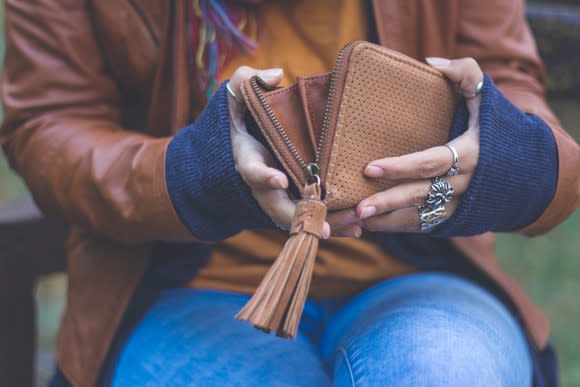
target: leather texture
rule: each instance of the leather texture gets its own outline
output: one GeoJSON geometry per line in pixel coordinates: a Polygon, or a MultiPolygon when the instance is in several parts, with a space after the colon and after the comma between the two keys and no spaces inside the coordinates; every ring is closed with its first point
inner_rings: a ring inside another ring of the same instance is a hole
{"type": "Polygon", "coordinates": [[[355,206],[363,199],[374,193],[392,186],[392,181],[374,181],[365,177],[363,171],[368,162],[380,158],[403,155],[446,143],[454,114],[456,97],[452,86],[435,70],[413,59],[381,47],[367,43],[358,43],[353,46],[342,89],[337,89],[336,94],[340,97],[340,103],[333,107],[332,120],[336,122],[326,173],[326,199],[330,209],[341,209],[355,206]]]}
{"type": "MultiPolygon", "coordinates": [[[[179,220],[171,204],[164,181],[165,149],[173,133],[193,119],[206,103],[195,91],[195,82],[187,58],[185,0],[5,0],[7,52],[1,85],[5,117],[0,133],[0,141],[12,166],[23,176],[42,211],[75,225],[67,243],[68,301],[58,335],[57,352],[60,367],[75,386],[93,386],[124,311],[148,263],[153,242],[163,240],[195,240],[179,220]]],[[[553,202],[535,222],[518,232],[531,236],[549,231],[571,214],[580,202],[580,147],[565,131],[546,103],[543,68],[524,16],[524,0],[432,0],[372,0],[372,10],[380,44],[416,59],[432,56],[475,58],[507,97],[522,110],[538,115],[552,127],[558,146],[559,170],[557,189],[553,202]]],[[[549,323],[514,281],[497,266],[492,233],[476,237],[451,239],[454,244],[511,298],[536,346],[543,349],[549,336],[549,323]]]]}
{"type": "Polygon", "coordinates": [[[327,207],[320,199],[320,188],[315,184],[308,184],[305,189],[305,198],[297,203],[290,231],[290,236],[279,255],[264,277],[251,298],[235,317],[238,319],[251,322],[258,329],[268,333],[275,331],[277,336],[284,338],[295,338],[297,333],[305,303],[309,292],[323,225],[326,217],[327,207]]]}
{"type": "Polygon", "coordinates": [[[321,202],[317,200],[308,200],[304,201],[297,202],[296,212],[290,228],[290,234],[296,234],[302,231],[316,236],[317,238],[321,238],[321,232],[326,215],[327,207],[321,202]]]}
{"type": "Polygon", "coordinates": [[[334,73],[300,78],[293,86],[270,91],[261,89],[262,99],[258,97],[250,80],[242,83],[242,94],[264,136],[298,188],[303,188],[306,182],[306,177],[300,164],[269,116],[268,111],[272,112],[306,163],[313,162],[320,142],[325,141],[319,156],[321,179],[325,192],[324,199],[331,211],[353,207],[369,195],[392,186],[392,182],[367,179],[362,172],[368,162],[375,159],[402,155],[444,144],[447,140],[455,108],[456,96],[452,86],[434,69],[407,56],[368,42],[354,42],[347,45],[339,56],[334,73]],[[329,123],[326,138],[322,136],[325,113],[329,123]]]}

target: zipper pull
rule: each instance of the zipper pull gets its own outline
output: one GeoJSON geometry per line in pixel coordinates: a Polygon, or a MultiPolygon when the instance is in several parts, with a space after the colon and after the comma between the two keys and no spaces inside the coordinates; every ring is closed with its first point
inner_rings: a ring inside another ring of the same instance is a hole
{"type": "Polygon", "coordinates": [[[304,171],[306,175],[306,181],[307,185],[312,184],[316,184],[319,188],[321,184],[320,173],[320,169],[317,163],[310,163],[304,166],[304,171]]]}
{"type": "MultiPolygon", "coordinates": [[[[297,203],[290,230],[290,236],[276,260],[249,301],[236,316],[237,319],[251,322],[257,329],[267,332],[275,331],[277,336],[284,338],[292,338],[296,336],[310,286],[323,227],[327,211],[326,204],[320,200],[320,186],[315,183],[305,185],[303,199],[297,203]]],[[[313,174],[315,180],[319,176],[313,174]]],[[[314,172],[314,168],[309,169],[314,172]]]]}

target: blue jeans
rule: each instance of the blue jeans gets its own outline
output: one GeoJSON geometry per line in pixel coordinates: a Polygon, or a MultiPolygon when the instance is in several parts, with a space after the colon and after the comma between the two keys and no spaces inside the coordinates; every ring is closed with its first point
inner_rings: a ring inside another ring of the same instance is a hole
{"type": "Polygon", "coordinates": [[[173,289],[164,292],[133,330],[120,354],[113,376],[113,386],[428,386],[530,386],[532,379],[531,360],[525,337],[520,327],[509,312],[498,300],[481,288],[463,279],[442,273],[417,273],[385,281],[348,300],[318,302],[310,300],[306,305],[299,333],[295,340],[284,340],[257,331],[248,324],[234,319],[234,315],[249,298],[245,295],[218,291],[187,289],[173,289]]]}

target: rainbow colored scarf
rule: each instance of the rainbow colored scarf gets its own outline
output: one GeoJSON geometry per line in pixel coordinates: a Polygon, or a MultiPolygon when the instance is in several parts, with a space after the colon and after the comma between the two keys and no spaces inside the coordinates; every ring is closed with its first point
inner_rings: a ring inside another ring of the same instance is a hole
{"type": "Polygon", "coordinates": [[[219,78],[224,67],[233,56],[252,52],[257,46],[257,27],[255,10],[251,7],[231,3],[225,4],[220,0],[192,0],[188,2],[190,19],[190,38],[193,63],[191,65],[195,66],[198,83],[209,99],[216,89],[216,83],[219,78]]]}

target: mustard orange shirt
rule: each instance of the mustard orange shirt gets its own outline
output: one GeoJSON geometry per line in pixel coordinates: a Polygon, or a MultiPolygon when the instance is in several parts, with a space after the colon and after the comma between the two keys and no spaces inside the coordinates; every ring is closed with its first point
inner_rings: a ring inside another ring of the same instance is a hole
{"type": "MultiPolygon", "coordinates": [[[[292,84],[297,76],[311,75],[331,71],[338,52],[343,45],[353,40],[366,40],[368,25],[367,2],[363,0],[299,0],[289,1],[279,0],[266,2],[257,11],[260,31],[257,50],[251,55],[240,56],[231,61],[224,70],[224,75],[227,79],[238,66],[246,65],[259,69],[279,67],[285,71],[282,86],[292,84]]],[[[326,241],[321,241],[311,285],[310,296],[317,299],[352,295],[382,280],[405,273],[413,271],[412,267],[397,262],[364,236],[360,239],[348,238],[332,238],[326,241]]],[[[281,250],[288,237],[287,232],[269,231],[246,231],[216,245],[209,261],[190,282],[190,287],[218,289],[248,293],[253,292],[281,250]]]]}

